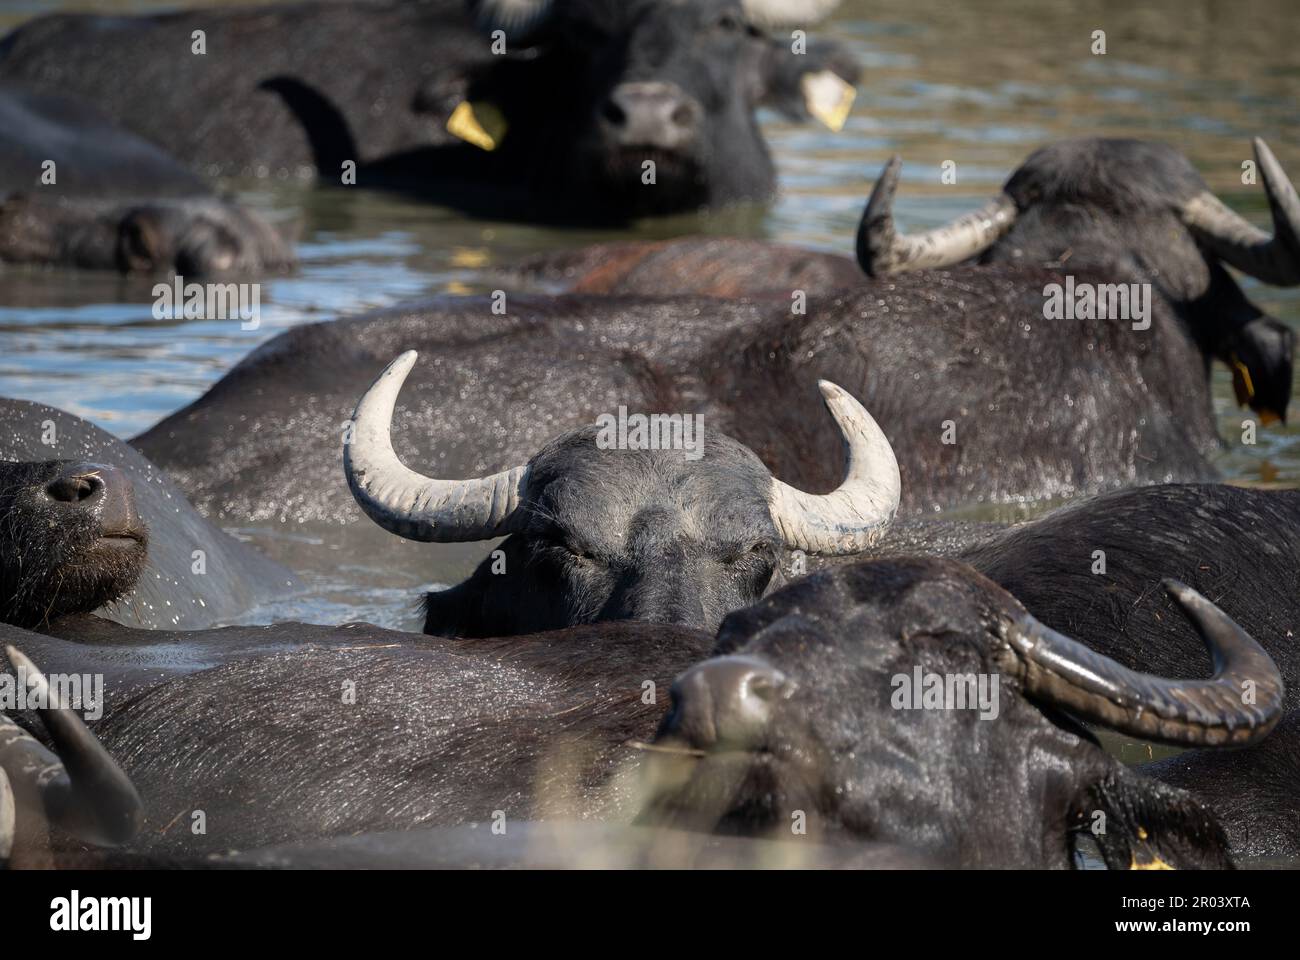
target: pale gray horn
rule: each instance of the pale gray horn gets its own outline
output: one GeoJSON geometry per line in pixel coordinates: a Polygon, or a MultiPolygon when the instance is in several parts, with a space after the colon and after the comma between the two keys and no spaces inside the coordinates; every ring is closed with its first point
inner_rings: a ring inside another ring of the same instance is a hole
{"type": "Polygon", "coordinates": [[[995,656],[1003,673],[1018,678],[1028,695],[1065,708],[1086,720],[1096,721],[1123,734],[1180,745],[1207,746],[1243,746],[1264,738],[1281,717],[1285,699],[1284,679],[1268,653],[1224,612],[1194,590],[1178,581],[1164,580],[1163,586],[1200,634],[1212,658],[1215,673],[1210,680],[1176,680],[1137,672],[1050,628],[1027,614],[1002,629],[1005,645],[995,656]]]}
{"type": "Polygon", "coordinates": [[[13,849],[16,832],[16,815],[15,800],[8,776],[3,767],[0,767],[0,869],[6,868],[13,849]]]}
{"type": "Polygon", "coordinates": [[[756,24],[767,27],[793,26],[816,23],[828,16],[840,5],[840,0],[741,0],[746,16],[756,24]]]}
{"type": "MultiPolygon", "coordinates": [[[[8,658],[18,674],[25,674],[33,694],[47,704],[36,709],[54,747],[53,752],[7,717],[0,713],[0,764],[14,793],[10,801],[38,803],[46,820],[80,839],[99,844],[120,844],[135,837],[143,820],[143,805],[131,781],[72,709],[60,701],[58,692],[28,658],[12,646],[5,647],[8,658]]],[[[5,818],[16,820],[17,813],[4,813],[5,799],[0,794],[0,836],[5,832],[5,818]]]]}
{"type": "Polygon", "coordinates": [[[986,250],[1013,225],[1018,211],[1014,200],[1003,191],[977,210],[966,214],[944,226],[911,236],[898,234],[893,216],[892,207],[901,169],[901,159],[896,155],[887,163],[874,187],[859,224],[856,241],[856,252],[859,265],[868,276],[879,277],[910,271],[951,266],[966,260],[986,250]]]}
{"type": "Polygon", "coordinates": [[[1271,236],[1253,225],[1227,206],[1211,192],[1205,190],[1186,203],[1181,210],[1182,220],[1225,262],[1264,282],[1280,286],[1300,285],[1300,197],[1271,150],[1262,139],[1257,137],[1253,141],[1256,160],[1272,215],[1274,230],[1271,236]]]}
{"type": "Polygon", "coordinates": [[[384,529],[408,539],[429,542],[462,542],[488,539],[514,531],[518,519],[517,508],[526,495],[528,469],[524,465],[485,477],[460,480],[444,480],[427,477],[404,466],[392,449],[390,429],[396,399],[419,354],[409,350],[390,363],[361,398],[354,413],[351,443],[344,444],[344,469],[352,494],[365,513],[384,529]]]}
{"type": "Polygon", "coordinates": [[[874,542],[892,520],[901,498],[900,470],[888,440],[869,413],[848,392],[824,379],[818,383],[825,403],[841,432],[846,450],[847,465],[844,479],[836,491],[823,495],[807,494],[773,478],[769,499],[771,515],[787,547],[832,555],[860,552],[874,542]]]}

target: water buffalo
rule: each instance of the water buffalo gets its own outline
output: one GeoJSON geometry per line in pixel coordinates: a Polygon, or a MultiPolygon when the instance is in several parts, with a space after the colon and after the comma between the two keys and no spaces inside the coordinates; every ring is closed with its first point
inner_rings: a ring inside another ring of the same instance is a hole
{"type": "Polygon", "coordinates": [[[786,5],[768,0],[585,0],[531,5],[531,15],[518,16],[518,4],[485,0],[468,4],[437,0],[426,3],[344,3],[195,11],[146,17],[54,16],[36,19],[0,41],[0,80],[75,93],[98,104],[115,120],[207,173],[289,175],[316,165],[325,179],[338,183],[346,160],[359,165],[356,181],[413,187],[440,202],[514,219],[616,220],[764,199],[774,191],[775,171],[754,114],[768,104],[799,120],[815,114],[836,128],[844,122],[858,68],[845,50],[801,36],[769,37],[760,26],[806,27],[833,4],[786,5]],[[203,52],[197,52],[194,31],[203,31],[203,52]]]}
{"type": "Polygon", "coordinates": [[[847,393],[829,382],[820,384],[824,400],[841,433],[849,461],[841,484],[829,494],[809,495],[776,479],[752,452],[730,438],[678,414],[677,434],[628,440],[595,426],[570,430],[549,442],[525,463],[488,476],[454,480],[429,478],[406,467],[393,450],[390,433],[396,399],[417,358],[410,350],[392,362],[356,405],[353,435],[344,443],[344,472],[356,501],[367,515],[390,533],[424,542],[463,542],[507,538],[460,586],[427,594],[425,632],[459,636],[499,636],[616,619],[663,622],[713,629],[727,612],[753,602],[782,580],[779,559],[782,547],[835,556],[861,551],[877,539],[895,513],[899,498],[899,472],[892,450],[870,415],[847,393]]]}
{"type": "MultiPolygon", "coordinates": [[[[183,856],[380,831],[475,823],[487,833],[495,817],[507,826],[544,817],[631,819],[635,795],[621,769],[641,755],[635,745],[652,737],[674,674],[708,653],[712,635],[681,627],[621,622],[500,640],[448,641],[389,631],[365,624],[328,627],[294,623],[193,632],[140,631],[103,621],[64,625],[72,640],[0,626],[14,665],[18,648],[49,674],[99,674],[105,678],[102,712],[92,729],[142,799],[132,808],[138,829],[127,850],[183,856]],[[203,830],[194,830],[194,811],[202,811],[203,830]]],[[[74,848],[85,832],[56,829],[23,854],[39,862],[50,850],[74,848]]],[[[14,781],[30,780],[0,748],[0,763],[14,781]]],[[[119,790],[112,795],[119,809],[128,795],[119,790]]]]}
{"type": "Polygon", "coordinates": [[[298,583],[291,571],[267,559],[201,518],[166,476],[138,452],[93,425],[63,411],[26,401],[0,399],[0,604],[0,621],[25,626],[41,626],[64,615],[100,609],[105,617],[144,627],[203,627],[239,616],[255,605],[292,592],[298,583]]]}
{"type": "MultiPolygon", "coordinates": [[[[952,268],[959,264],[1044,264],[1063,275],[1097,271],[1111,284],[1151,283],[1155,294],[1173,309],[1154,313],[1153,322],[1173,321],[1206,358],[1222,361],[1232,371],[1238,399],[1269,421],[1285,418],[1292,384],[1293,332],[1249,302],[1223,265],[1231,265],[1265,282],[1288,286],[1300,283],[1300,200],[1277,160],[1262,139],[1255,141],[1256,161],[1273,216],[1274,236],[1259,231],[1217,199],[1185,158],[1168,145],[1132,140],[1090,138],[1056,142],[1033,153],[1013,174],[998,197],[950,225],[913,237],[899,234],[891,211],[902,162],[895,156],[878,179],[857,232],[857,260],[871,289],[888,294],[898,273],[952,268]]],[[[511,271],[512,278],[581,293],[644,295],[665,291],[729,297],[765,295],[788,298],[795,289],[822,296],[864,282],[848,257],[751,240],[717,237],[601,245],[533,258],[511,271]]],[[[948,275],[922,273],[941,284],[948,275]]]]}
{"type": "MultiPolygon", "coordinates": [[[[963,564],[951,560],[901,559],[858,563],[805,578],[723,621],[712,658],[681,674],[649,760],[650,795],[639,822],[789,838],[795,825],[811,839],[862,838],[952,852],[961,866],[1067,867],[1073,864],[1079,835],[1091,835],[1110,869],[1231,866],[1233,850],[1212,812],[1191,794],[1129,770],[1105,752],[1077,720],[1089,720],[1140,738],[1201,747],[1244,746],[1261,742],[1282,715],[1283,680],[1265,651],[1217,607],[1184,585],[1167,580],[1166,588],[1203,638],[1216,666],[1209,680],[1179,680],[1133,671],[1036,620],[1011,595],[963,564]]],[[[1278,791],[1272,802],[1290,803],[1289,795],[1278,791]]]]}
{"type": "Polygon", "coordinates": [[[1180,679],[1206,675],[1213,667],[1194,631],[1176,615],[1176,609],[1158,587],[1162,577],[1178,578],[1212,599],[1267,650],[1286,681],[1286,709],[1300,709],[1300,519],[1300,491],[1244,489],[1225,485],[1156,485],[1115,492],[1060,509],[953,553],[1014,595],[1037,618],[1129,668],[1180,679]]]}
{"type": "Polygon", "coordinates": [[[155,145],[111,123],[91,106],[68,97],[0,89],[0,263],[45,264],[151,274],[174,272],[186,276],[281,271],[294,266],[290,245],[261,217],[216,195],[195,176],[155,145]]]}
{"type": "MultiPolygon", "coordinates": [[[[345,833],[485,821],[483,810],[508,810],[508,820],[575,815],[626,818],[639,801],[631,779],[610,773],[658,723],[665,700],[644,696],[715,648],[710,636],[670,625],[614,621],[534,636],[456,641],[416,637],[355,623],[338,629],[290,623],[209,631],[138,631],[95,617],[64,616],[38,633],[0,626],[0,639],[30,653],[49,673],[104,675],[103,718],[94,728],[143,794],[147,829],[133,851],[184,859],[208,850],[300,843],[345,833]],[[175,826],[178,815],[203,810],[211,829],[199,834],[175,826]],[[253,708],[260,722],[239,722],[253,708]]],[[[1218,670],[1219,659],[1195,656],[1193,635],[1153,593],[1163,569],[1189,577],[1229,608],[1259,627],[1268,676],[1252,677],[1260,710],[1283,709],[1300,654],[1284,626],[1293,615],[1298,493],[1210,487],[1151,487],[1110,495],[1020,527],[967,555],[1006,576],[1017,551],[1031,617],[1046,630],[1077,622],[1081,631],[1070,653],[1093,650],[1088,666],[1158,675],[1187,692],[1197,675],[1218,670]],[[1249,576],[1278,589],[1269,604],[1244,582],[1249,576]],[[1254,563],[1225,593],[1228,569],[1254,563]],[[1108,569],[1096,573],[1094,546],[1107,552],[1108,569]]],[[[1150,774],[1197,790],[1240,857],[1284,853],[1300,841],[1287,816],[1295,784],[1289,720],[1278,731],[1285,738],[1227,755],[1201,750],[1151,767],[1150,774]]],[[[965,566],[952,561],[895,558],[858,566],[894,571],[860,588],[887,606],[903,570],[941,571],[924,626],[949,646],[965,610],[942,585],[952,578],[1011,599],[965,566]]],[[[779,592],[782,623],[835,620],[847,599],[840,571],[823,572],[779,592]]],[[[359,840],[337,854],[354,863],[385,856],[383,841],[359,840]]],[[[332,856],[331,848],[282,848],[262,860],[287,863],[332,856]]],[[[923,853],[939,862],[972,865],[966,840],[923,853]]],[[[372,413],[385,422],[398,377],[390,377],[379,408],[358,416],[358,438],[372,413]]],[[[1168,735],[1146,719],[1116,726],[1142,738],[1168,735]]],[[[822,644],[809,644],[810,671],[832,675],[822,644]]],[[[909,625],[901,634],[915,659],[924,631],[909,625]]],[[[932,842],[916,820],[916,835],[883,837],[906,845],[932,842]]],[[[724,625],[714,654],[731,654],[735,640],[724,625]]],[[[474,510],[475,497],[461,495],[461,522],[474,510]]],[[[1084,749],[1086,771],[1105,763],[1084,749]]],[[[422,490],[427,501],[440,492],[436,481],[422,490]]],[[[1126,790],[1131,774],[1114,773],[1126,790]]],[[[969,653],[969,637],[953,647],[969,653]]]]}
{"type": "MultiPolygon", "coordinates": [[[[838,481],[837,439],[817,417],[815,380],[840,382],[875,412],[901,459],[904,512],[930,513],[956,505],[1059,497],[1142,483],[1202,480],[1216,475],[1207,458],[1220,447],[1210,403],[1208,365],[1213,356],[1230,363],[1243,400],[1266,417],[1285,416],[1291,385],[1293,334],[1248,303],[1210,248],[1203,214],[1212,201],[1186,197],[1194,171],[1167,149],[1131,144],[1092,156],[1116,161],[1120,179],[1132,169],[1148,208],[1096,203],[1095,216],[1066,219],[1076,205],[1030,200],[982,265],[901,273],[808,297],[806,314],[793,310],[789,289],[774,299],[573,295],[441,299],[286,332],[251,355],[204,396],[134,441],[169,470],[204,509],[233,518],[336,521],[348,515],[332,449],[354,397],[394,352],[411,347],[444,359],[412,378],[415,454],[437,457],[447,475],[477,475],[529,457],[545,437],[616,407],[696,410],[750,448],[777,474],[808,489],[827,489],[838,481]],[[1131,278],[1135,261],[1155,268],[1148,329],[1114,316],[1047,320],[1045,291],[1066,281],[1061,267],[1038,262],[1062,255],[1061,244],[1078,250],[1066,262],[1089,261],[1068,276],[1082,288],[1131,278]],[[1041,236],[1030,250],[1035,222],[1057,222],[1057,246],[1041,236]],[[1184,179],[1164,185],[1166,206],[1156,210],[1155,183],[1168,175],[1184,179]],[[1116,239],[1105,261],[1090,230],[1116,239]],[[281,421],[270,410],[294,410],[281,421]]],[[[1256,239],[1260,257],[1285,260],[1294,190],[1261,144],[1260,169],[1278,215],[1275,241],[1256,239]]],[[[1039,172],[1063,162],[1061,191],[1083,189],[1067,152],[1049,148],[1021,170],[1039,172]]],[[[888,176],[868,207],[866,235],[880,237],[888,176]]],[[[792,260],[785,274],[824,274],[822,267],[792,260]]],[[[1258,268],[1267,280],[1286,281],[1274,268],[1258,268]]],[[[1245,221],[1219,220],[1224,235],[1245,221]]],[[[998,222],[1011,223],[1009,199],[998,222]]]]}
{"type": "Polygon", "coordinates": [[[1263,742],[1245,751],[1192,750],[1143,765],[1141,773],[1194,794],[1207,805],[1224,828],[1230,847],[1237,856],[1261,860],[1284,858],[1293,862],[1300,854],[1300,811],[1293,800],[1300,789],[1300,710],[1288,713],[1263,742]]]}

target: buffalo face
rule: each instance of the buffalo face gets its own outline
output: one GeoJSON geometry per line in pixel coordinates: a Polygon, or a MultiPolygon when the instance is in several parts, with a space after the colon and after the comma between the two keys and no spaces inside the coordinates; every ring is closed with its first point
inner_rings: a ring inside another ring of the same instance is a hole
{"type": "Polygon", "coordinates": [[[0,464],[0,620],[29,629],[66,614],[91,611],[128,593],[138,579],[147,555],[147,531],[135,508],[130,479],[117,468],[102,464],[50,461],[0,464]]]}
{"type": "Polygon", "coordinates": [[[123,212],[117,227],[116,259],[118,268],[124,272],[153,274],[173,272],[185,277],[283,271],[293,268],[294,258],[290,247],[271,225],[233,204],[215,200],[195,200],[141,205],[123,212]]]}
{"type": "Polygon", "coordinates": [[[58,263],[82,268],[113,270],[126,274],[164,275],[170,272],[189,277],[244,273],[287,271],[296,263],[290,244],[267,222],[231,203],[213,199],[161,200],[138,204],[65,198],[45,199],[29,194],[14,194],[0,201],[0,259],[18,263],[58,263]]]}
{"type": "Polygon", "coordinates": [[[595,428],[572,431],[547,446],[530,463],[529,493],[519,531],[503,541],[500,555],[486,559],[468,581],[452,591],[428,594],[426,631],[492,636],[602,621],[630,619],[715,628],[726,613],[759,599],[779,575],[780,534],[771,516],[767,496],[772,476],[751,451],[726,437],[706,437],[702,458],[694,464],[678,450],[599,450],[595,428]],[[465,621],[466,598],[473,596],[473,618],[465,621]]]}
{"type": "MultiPolygon", "coordinates": [[[[546,162],[544,154],[565,158],[552,174],[576,180],[599,208],[622,219],[767,198],[775,187],[775,170],[754,114],[758,106],[771,105],[794,119],[807,119],[810,109],[824,117],[804,79],[813,77],[848,96],[858,71],[853,59],[835,45],[813,43],[797,54],[790,39],[770,39],[755,21],[755,9],[766,5],[729,0],[693,0],[683,3],[660,0],[591,0],[556,5],[524,31],[500,24],[510,38],[522,37],[539,59],[508,66],[473,90],[471,96],[495,103],[512,128],[529,132],[505,135],[530,153],[530,168],[546,162]],[[548,103],[536,101],[541,94],[558,95],[548,103]]],[[[484,3],[486,10],[510,8],[510,3],[484,3]]],[[[811,16],[791,25],[808,27],[811,16]]]]}
{"type": "Polygon", "coordinates": [[[1063,711],[1142,735],[1188,743],[1237,743],[1265,736],[1281,714],[1280,675],[1260,648],[1208,602],[1178,584],[1169,587],[1211,645],[1222,644],[1229,664],[1213,681],[1176,683],[1133,673],[1037,623],[1005,592],[963,565],[950,560],[868,562],[803,580],[724,620],[713,657],[682,674],[649,760],[651,795],[643,819],[699,829],[790,837],[792,825],[803,824],[807,833],[896,842],[944,852],[967,866],[1070,866],[1076,834],[1091,832],[1110,867],[1213,866],[1227,863],[1226,843],[1217,824],[1189,795],[1131,774],[1063,711]],[[923,700],[929,677],[963,681],[967,700],[923,700]],[[1269,689],[1257,712],[1229,689],[1249,674],[1269,689]]]}
{"type": "Polygon", "coordinates": [[[344,448],[344,469],[356,502],[379,526],[408,539],[445,542],[485,540],[508,534],[508,539],[462,585],[428,597],[426,632],[474,636],[515,634],[614,619],[640,619],[713,629],[725,613],[760,598],[777,577],[777,557],[783,548],[826,554],[854,553],[870,545],[893,517],[900,493],[897,461],[883,433],[859,403],[834,384],[821,383],[823,398],[844,437],[848,461],[843,483],[828,495],[807,494],[776,480],[752,451],[690,418],[678,418],[680,444],[619,444],[601,427],[572,430],[553,441],[527,463],[487,477],[449,481],[423,476],[403,465],[392,450],[390,428],[396,397],[417,356],[412,350],[394,360],[363,396],[353,417],[353,435],[344,448]]]}

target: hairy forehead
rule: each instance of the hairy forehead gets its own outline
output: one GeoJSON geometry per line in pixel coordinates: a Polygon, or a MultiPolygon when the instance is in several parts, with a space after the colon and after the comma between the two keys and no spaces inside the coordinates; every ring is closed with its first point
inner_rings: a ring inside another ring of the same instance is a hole
{"type": "Polygon", "coordinates": [[[597,445],[594,430],[577,431],[550,445],[531,462],[529,497],[535,525],[552,524],[592,541],[617,540],[649,524],[701,539],[736,533],[738,527],[765,532],[770,525],[767,502],[772,476],[751,452],[728,438],[705,438],[699,459],[689,459],[685,450],[600,449],[597,445]]]}

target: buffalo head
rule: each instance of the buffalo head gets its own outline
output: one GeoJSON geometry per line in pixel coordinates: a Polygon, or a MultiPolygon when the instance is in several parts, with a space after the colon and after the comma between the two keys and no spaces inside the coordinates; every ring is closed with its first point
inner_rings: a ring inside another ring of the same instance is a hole
{"type": "Polygon", "coordinates": [[[189,277],[292,269],[295,259],[290,245],[268,222],[232,203],[213,198],[167,199],[131,202],[75,198],[42,199],[29,194],[14,194],[0,201],[0,259],[15,262],[52,262],[85,268],[151,275],[173,273],[189,277]]]}
{"type": "Polygon", "coordinates": [[[845,120],[858,70],[853,58],[835,44],[810,42],[798,51],[790,35],[769,37],[763,27],[806,27],[836,6],[828,2],[778,3],[767,0],[578,0],[562,4],[481,0],[471,4],[482,26],[505,34],[508,51],[525,51],[516,62],[498,63],[471,85],[470,100],[486,101],[504,118],[506,147],[527,151],[527,163],[548,193],[556,191],[556,177],[574,181],[604,213],[622,218],[676,212],[768,197],[775,187],[775,171],[754,112],[769,105],[798,121],[815,115],[837,129],[845,120]],[[653,163],[653,183],[647,182],[647,163],[653,163]]]}
{"type": "Polygon", "coordinates": [[[942,227],[909,237],[896,231],[891,208],[902,163],[894,157],[875,185],[857,233],[858,262],[870,276],[885,276],[902,271],[950,266],[978,256],[983,262],[1012,261],[1053,264],[1063,270],[1090,267],[1112,272],[1116,283],[1146,283],[1175,308],[1206,356],[1221,360],[1232,371],[1238,400],[1260,414],[1265,423],[1285,418],[1292,386],[1294,333],[1251,303],[1225,268],[1228,264],[1268,284],[1300,285],[1300,198],[1267,144],[1254,139],[1256,164],[1272,214],[1272,235],[1250,224],[1215,196],[1187,159],[1169,145],[1126,139],[1087,139],[1058,142],[1036,151],[1008,180],[1002,192],[982,207],[942,227]]]}
{"type": "Polygon", "coordinates": [[[870,544],[894,516],[900,493],[899,468],[886,438],[867,412],[843,390],[823,381],[822,395],[844,438],[848,454],[847,473],[839,489],[824,495],[806,494],[775,479],[752,451],[726,436],[706,432],[696,460],[681,449],[605,449],[596,426],[572,430],[549,443],[527,463],[487,477],[462,480],[433,479],[410,470],[397,459],[390,442],[390,424],[396,397],[417,356],[412,350],[394,360],[362,398],[354,415],[354,437],[344,448],[344,467],[352,493],[366,514],[392,533],[419,541],[476,541],[507,535],[498,555],[483,562],[470,579],[450,590],[428,595],[426,631],[476,636],[504,635],[614,619],[662,621],[713,629],[727,612],[759,599],[778,578],[781,548],[828,554],[855,553],[870,544]]]}
{"type": "Polygon", "coordinates": [[[720,831],[790,836],[792,820],[802,816],[807,833],[898,842],[949,852],[964,866],[1069,866],[1078,834],[1092,833],[1109,867],[1223,866],[1229,858],[1220,826],[1190,795],[1139,776],[1108,755],[1075,719],[1095,722],[1130,735],[1184,745],[1236,747],[1262,739],[1282,715],[1282,677],[1264,650],[1215,606],[1184,585],[1165,584],[1213,654],[1216,676],[1205,681],[1171,680],[1132,671],[1034,620],[1013,597],[963,564],[949,560],[911,559],[861,563],[805,578],[723,621],[713,657],[680,675],[652,754],[653,789],[646,820],[720,831]]]}
{"type": "Polygon", "coordinates": [[[135,508],[131,480],[121,471],[109,465],[63,461],[0,463],[0,621],[27,628],[36,627],[65,614],[89,612],[124,595],[137,583],[147,557],[147,531],[135,508]]]}

